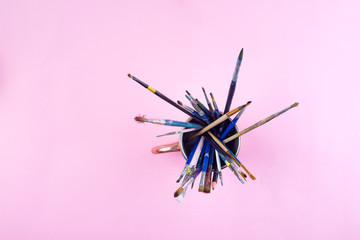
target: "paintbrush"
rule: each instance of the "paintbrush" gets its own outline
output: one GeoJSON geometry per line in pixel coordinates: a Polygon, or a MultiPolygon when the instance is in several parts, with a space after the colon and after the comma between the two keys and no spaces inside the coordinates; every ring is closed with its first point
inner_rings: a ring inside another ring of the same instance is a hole
{"type": "Polygon", "coordinates": [[[197,112],[199,116],[200,114],[201,119],[207,123],[210,123],[211,122],[209,118],[207,116],[202,110],[196,103],[196,102],[192,100],[190,96],[186,95],[185,96],[189,101],[194,108],[196,112],[197,112]]]}
{"type": "Polygon", "coordinates": [[[268,122],[278,116],[284,113],[294,107],[298,106],[300,104],[296,102],[295,103],[288,107],[282,110],[281,111],[269,116],[266,118],[258,122],[243,130],[237,133],[230,137],[225,139],[225,140],[222,142],[227,143],[248,132],[268,122]]]}
{"type": "Polygon", "coordinates": [[[214,169],[213,171],[214,171],[213,173],[211,185],[212,186],[212,190],[214,190],[217,184],[218,178],[218,171],[216,161],[213,165],[214,169]]]}
{"type": "Polygon", "coordinates": [[[230,108],[235,90],[237,82],[238,77],[238,73],[242,62],[243,54],[243,50],[242,48],[238,57],[233,75],[233,77],[230,86],[227,99],[225,108],[224,113],[224,114],[228,112],[230,108]]]}
{"type": "Polygon", "coordinates": [[[139,115],[134,118],[135,121],[139,123],[145,123],[145,122],[162,125],[178,127],[194,128],[198,129],[204,127],[201,125],[196,123],[186,122],[182,122],[173,120],[165,119],[148,119],[143,115],[139,115]]]}
{"type": "Polygon", "coordinates": [[[235,127],[238,120],[244,111],[246,109],[241,109],[243,110],[239,111],[235,118],[233,119],[222,134],[220,138],[220,140],[223,140],[231,130],[231,129],[235,127]]]}
{"type": "Polygon", "coordinates": [[[251,102],[252,101],[250,101],[245,104],[237,108],[236,108],[225,114],[213,122],[202,129],[197,133],[190,138],[189,140],[190,140],[206,132],[212,128],[223,122],[229,118],[234,114],[248,106],[251,102]]]}
{"type": "Polygon", "coordinates": [[[199,115],[199,113],[195,110],[188,106],[184,104],[180,101],[177,101],[179,105],[180,105],[185,108],[185,109],[193,114],[199,118],[204,120],[206,123],[206,119],[199,115]]]}
{"type": "Polygon", "coordinates": [[[256,179],[248,170],[237,158],[225,144],[219,139],[215,136],[209,131],[207,133],[216,143],[238,166],[243,168],[248,175],[249,175],[252,180],[254,180],[256,179]]]}
{"type": "Polygon", "coordinates": [[[213,169],[214,150],[214,149],[211,145],[210,147],[210,153],[209,160],[206,172],[205,179],[204,189],[204,193],[210,193],[211,191],[211,176],[213,169]]]}
{"type": "Polygon", "coordinates": [[[210,93],[210,97],[211,96],[215,111],[216,116],[218,119],[221,115],[221,113],[220,113],[216,102],[214,97],[212,93],[210,93]]]}
{"type": "Polygon", "coordinates": [[[209,119],[214,120],[214,119],[211,112],[197,99],[195,99],[195,102],[200,108],[207,116],[209,119]]]}
{"type": "Polygon", "coordinates": [[[238,179],[240,182],[244,184],[243,178],[246,182],[247,181],[246,178],[247,177],[246,174],[244,174],[234,162],[233,160],[226,155],[219,154],[219,155],[223,161],[224,161],[226,165],[234,174],[238,179]]]}
{"type": "MultiPolygon", "coordinates": [[[[219,154],[216,150],[215,152],[216,166],[217,171],[217,175],[218,175],[220,179],[221,185],[223,185],[223,181],[222,177],[221,166],[219,154]]],[[[215,186],[212,187],[215,188],[215,186]]],[[[216,181],[215,184],[216,186],[216,181]]]]}
{"type": "Polygon", "coordinates": [[[206,171],[208,166],[209,157],[210,151],[210,144],[211,143],[207,142],[204,159],[203,158],[202,171],[200,181],[199,187],[198,191],[200,192],[204,192],[204,187],[206,171]]]}
{"type": "Polygon", "coordinates": [[[155,136],[157,137],[160,137],[172,135],[186,133],[198,130],[199,129],[192,128],[188,128],[186,129],[185,129],[177,131],[167,133],[159,135],[155,136]]]}
{"type": "MultiPolygon", "coordinates": [[[[198,137],[195,143],[191,152],[188,157],[183,170],[181,174],[180,175],[180,176],[176,182],[180,182],[181,179],[185,173],[188,168],[191,161],[192,161],[193,157],[194,156],[196,151],[198,148],[201,138],[199,137],[198,137]]],[[[202,148],[202,144],[199,148],[200,149],[202,148]]],[[[204,139],[203,137],[202,139],[204,139]]],[[[200,151],[199,149],[198,151],[200,151]]]]}
{"type": "Polygon", "coordinates": [[[210,111],[212,113],[214,113],[214,110],[208,98],[205,90],[203,86],[202,88],[203,92],[207,103],[210,111]]]}
{"type": "Polygon", "coordinates": [[[186,192],[187,187],[192,183],[196,180],[195,179],[199,174],[201,170],[201,168],[199,168],[194,171],[194,172],[188,179],[185,183],[183,183],[181,187],[180,187],[175,191],[174,196],[176,198],[181,194],[182,194],[185,189],[186,192]]]}
{"type": "Polygon", "coordinates": [[[189,112],[181,106],[177,104],[173,101],[160,92],[155,89],[151,87],[147,84],[141,81],[141,80],[130,74],[128,74],[128,77],[132,79],[150,91],[165,101],[172,105],[178,109],[191,117],[199,123],[201,124],[205,122],[199,118],[190,112],[189,112]]]}

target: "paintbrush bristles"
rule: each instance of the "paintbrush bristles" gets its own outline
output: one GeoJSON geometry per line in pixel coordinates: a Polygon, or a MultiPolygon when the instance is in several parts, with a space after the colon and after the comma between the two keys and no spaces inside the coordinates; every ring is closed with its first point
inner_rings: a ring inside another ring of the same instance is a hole
{"type": "Polygon", "coordinates": [[[146,120],[145,115],[139,115],[135,117],[134,120],[138,123],[142,123],[147,122],[147,118],[146,120]]]}
{"type": "Polygon", "coordinates": [[[184,190],[181,186],[180,188],[178,188],[174,194],[174,196],[175,198],[179,196],[184,190]]]}

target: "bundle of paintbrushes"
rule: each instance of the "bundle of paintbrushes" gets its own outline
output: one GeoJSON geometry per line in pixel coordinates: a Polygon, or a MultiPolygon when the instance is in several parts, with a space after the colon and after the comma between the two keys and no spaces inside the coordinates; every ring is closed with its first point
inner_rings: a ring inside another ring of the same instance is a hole
{"type": "Polygon", "coordinates": [[[183,154],[186,159],[185,165],[177,181],[178,183],[183,179],[181,185],[173,195],[181,203],[189,186],[193,187],[196,179],[199,178],[198,192],[208,193],[215,189],[219,177],[222,186],[223,182],[222,169],[228,167],[240,182],[245,183],[248,175],[252,180],[256,179],[237,157],[240,146],[240,136],[262,125],[299,104],[295,103],[288,107],[248,127],[241,131],[238,130],[236,123],[251,101],[244,104],[231,110],[230,109],[237,82],[239,69],[241,65],[243,54],[243,48],[238,57],[229,90],[225,108],[223,112],[219,110],[213,94],[210,93],[211,102],[204,88],[202,88],[204,94],[207,107],[197,98],[193,97],[187,90],[185,96],[190,103],[192,107],[186,105],[179,101],[175,102],[150,86],[130,74],[128,76],[174,107],[191,117],[188,121],[179,121],[164,119],[148,119],[141,115],[134,118],[137,122],[146,123],[144,122],[179,127],[184,129],[163,134],[158,136],[159,137],[177,134],[181,134],[180,141],[178,145],[183,154]],[[237,113],[233,119],[229,118],[237,113]]]}

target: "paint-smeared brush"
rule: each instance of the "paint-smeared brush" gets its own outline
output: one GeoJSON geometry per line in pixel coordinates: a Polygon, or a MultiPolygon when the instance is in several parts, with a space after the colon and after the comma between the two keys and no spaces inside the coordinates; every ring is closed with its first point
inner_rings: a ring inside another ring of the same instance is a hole
{"type": "Polygon", "coordinates": [[[215,111],[217,119],[218,118],[221,116],[221,115],[218,108],[217,104],[214,97],[212,93],[210,93],[210,97],[211,96],[215,111]]]}
{"type": "Polygon", "coordinates": [[[198,148],[198,146],[200,142],[201,138],[199,136],[195,143],[191,152],[188,157],[183,170],[181,174],[180,175],[180,176],[176,182],[179,182],[185,173],[189,166],[190,162],[191,162],[193,157],[194,157],[195,153],[198,148]]]}
{"type": "Polygon", "coordinates": [[[233,75],[229,90],[228,95],[224,112],[224,114],[228,112],[230,108],[233,97],[235,90],[238,77],[238,73],[242,62],[243,54],[243,50],[242,48],[238,57],[233,75]]]}
{"type": "Polygon", "coordinates": [[[202,171],[200,181],[199,187],[198,191],[200,192],[204,192],[205,177],[207,168],[208,166],[209,157],[210,151],[210,146],[209,142],[207,142],[204,159],[203,158],[202,171]]]}
{"type": "Polygon", "coordinates": [[[215,136],[209,131],[208,130],[207,134],[219,145],[222,150],[226,152],[226,153],[238,166],[243,168],[248,175],[249,175],[252,180],[254,180],[256,179],[248,170],[237,158],[225,144],[219,139],[215,136]]]}
{"type": "Polygon", "coordinates": [[[185,108],[185,109],[193,114],[199,118],[204,120],[206,123],[206,119],[205,119],[201,116],[200,116],[198,112],[190,107],[184,104],[180,101],[177,101],[179,105],[180,105],[185,108]]]}
{"type": "Polygon", "coordinates": [[[183,185],[182,183],[182,186],[178,188],[174,194],[174,196],[175,198],[179,196],[184,190],[185,189],[193,182],[194,182],[195,179],[199,174],[201,170],[201,168],[198,168],[190,177],[183,185]]]}
{"type": "Polygon", "coordinates": [[[222,142],[227,143],[248,132],[268,122],[278,116],[284,113],[294,107],[298,106],[300,104],[296,102],[295,103],[288,107],[282,110],[281,111],[269,116],[266,118],[258,122],[243,130],[237,133],[230,137],[225,139],[225,140],[222,142]]]}
{"type": "Polygon", "coordinates": [[[223,184],[223,180],[222,176],[221,167],[220,159],[218,151],[215,151],[215,155],[217,170],[217,172],[219,176],[221,183],[222,186],[223,184]]]}
{"type": "Polygon", "coordinates": [[[207,103],[210,111],[211,112],[212,112],[213,114],[214,110],[207,96],[207,94],[203,86],[202,88],[203,92],[207,103]]]}
{"type": "Polygon", "coordinates": [[[212,190],[214,190],[217,184],[218,178],[218,172],[216,162],[212,165],[214,166],[214,171],[213,173],[211,187],[212,185],[212,190]]]}
{"type": "Polygon", "coordinates": [[[165,119],[148,119],[143,115],[139,115],[134,118],[135,121],[139,123],[146,123],[144,122],[150,123],[162,125],[178,127],[196,128],[198,129],[204,127],[201,125],[196,123],[186,122],[182,122],[173,120],[165,119]]]}
{"type": "Polygon", "coordinates": [[[212,128],[223,122],[229,118],[234,114],[248,106],[251,102],[252,101],[250,101],[245,104],[237,108],[236,108],[225,114],[213,122],[202,129],[197,133],[190,138],[189,140],[190,140],[206,132],[212,128]]]}
{"type": "Polygon", "coordinates": [[[212,113],[197,99],[195,99],[195,102],[200,108],[207,116],[209,119],[214,120],[212,113]]]}
{"type": "Polygon", "coordinates": [[[231,130],[232,129],[235,127],[238,120],[244,111],[246,109],[241,109],[243,110],[239,111],[235,118],[233,119],[225,130],[222,134],[220,138],[220,140],[223,140],[231,130]]]}
{"type": "Polygon", "coordinates": [[[210,193],[211,191],[211,176],[213,169],[214,150],[214,149],[211,145],[210,147],[210,153],[209,160],[206,172],[205,179],[204,189],[204,193],[210,193]]]}
{"type": "Polygon", "coordinates": [[[196,103],[196,102],[192,100],[190,96],[186,95],[185,96],[189,101],[196,111],[201,117],[201,119],[207,123],[210,123],[211,122],[209,118],[207,116],[202,110],[196,103]]]}
{"type": "Polygon", "coordinates": [[[157,137],[160,137],[172,135],[186,133],[198,130],[199,129],[191,128],[186,128],[188,129],[178,130],[180,131],[175,131],[159,135],[155,136],[157,137]]]}
{"type": "Polygon", "coordinates": [[[162,99],[175,107],[189,116],[193,118],[199,123],[204,123],[204,121],[197,117],[193,114],[189,112],[185,109],[170,99],[160,92],[155,89],[151,87],[147,84],[141,81],[141,80],[130,74],[128,74],[128,77],[132,79],[150,91],[162,99]]]}

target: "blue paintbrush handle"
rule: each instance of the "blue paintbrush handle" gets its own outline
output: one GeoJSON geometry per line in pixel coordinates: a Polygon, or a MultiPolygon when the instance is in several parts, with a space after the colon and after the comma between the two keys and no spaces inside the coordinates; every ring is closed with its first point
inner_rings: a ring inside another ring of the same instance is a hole
{"type": "Polygon", "coordinates": [[[210,145],[208,141],[206,146],[205,153],[205,154],[203,162],[202,172],[206,172],[209,159],[210,149],[210,145]]]}

